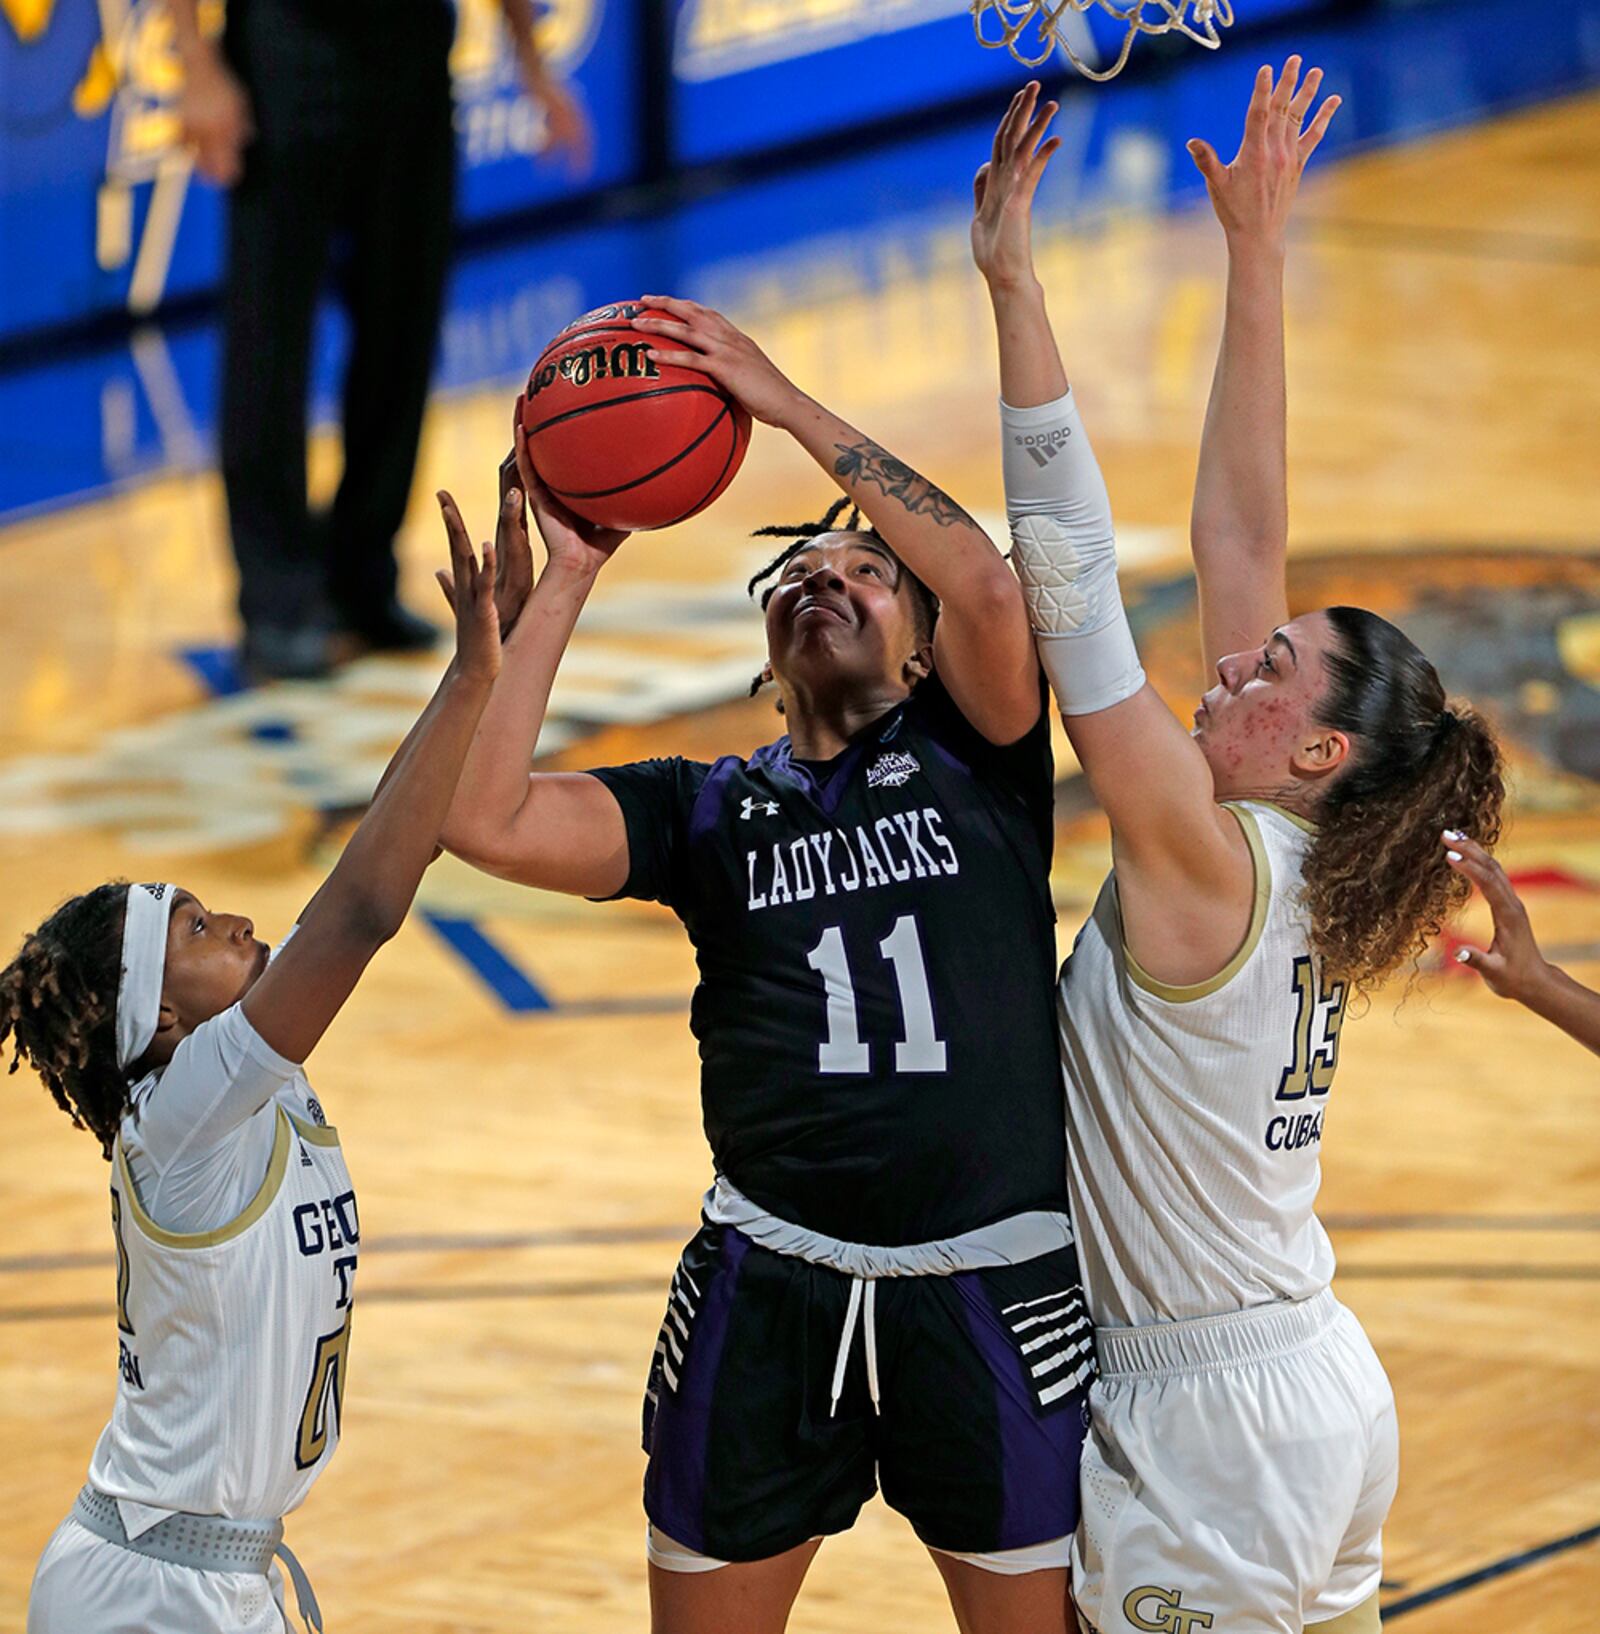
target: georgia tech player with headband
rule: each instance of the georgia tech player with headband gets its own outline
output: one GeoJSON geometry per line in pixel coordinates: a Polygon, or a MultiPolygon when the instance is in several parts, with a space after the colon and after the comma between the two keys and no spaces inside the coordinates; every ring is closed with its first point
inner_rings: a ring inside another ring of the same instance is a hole
{"type": "Polygon", "coordinates": [[[0,1042],[9,1036],[77,1126],[94,1133],[111,1165],[120,1373],[114,1412],[93,1454],[88,1483],[45,1549],[32,1581],[28,1634],[277,1634],[287,1626],[275,1554],[291,1569],[302,1614],[318,1630],[322,1621],[304,1574],[282,1543],[282,1516],[302,1502],[339,1440],[359,1235],[355,1198],[341,1149],[301,1068],[379,947],[399,930],[429,861],[499,661],[492,549],[479,568],[449,498],[444,496],[458,614],[455,657],[433,699],[392,761],[370,809],[288,940],[271,954],[246,917],[212,912],[175,884],[105,884],[66,903],[32,934],[0,977],[0,1042]]]}
{"type": "Polygon", "coordinates": [[[718,1176],[673,1282],[646,1398],[646,1491],[653,1618],[658,1634],[778,1634],[822,1537],[848,1528],[877,1483],[935,1553],[963,1629],[979,1634],[1062,1630],[1090,1345],[1065,1207],[1065,1160],[1052,999],[1055,936],[1048,883],[1053,785],[1042,682],[1017,581],[989,539],[948,496],[798,390],[727,320],[692,303],[646,297],[670,317],[639,322],[663,359],[705,369],[756,417],[791,433],[871,523],[836,529],[834,511],[783,550],[764,603],[769,657],[789,732],[748,759],[662,760],[572,775],[528,774],[555,669],[591,586],[621,537],[578,524],[522,469],[549,554],[550,617],[519,622],[444,835],[449,848],[498,876],[571,893],[658,899],[676,910],[696,947],[700,973],[690,1021],[700,1044],[704,1117],[718,1176]]]}
{"type": "Polygon", "coordinates": [[[1061,974],[1059,1017],[1066,1089],[1070,1193],[1099,1355],[1072,1577],[1081,1617],[1101,1634],[1160,1628],[1279,1634],[1377,1629],[1381,1526],[1396,1488],[1398,1439],[1390,1385],[1359,1324],[1332,1296],[1333,1253],[1315,1213],[1320,1143],[1346,1001],[1414,957],[1468,892],[1437,843],[1444,824],[1494,843],[1503,795],[1500,754],[1482,719],[1446,697],[1431,663],[1396,627],[1356,607],[1288,617],[1282,279],[1286,223],[1302,171],[1338,106],[1330,97],[1307,125],[1321,77],[1291,57],[1280,79],[1260,71],[1238,158],[1226,167],[1203,142],[1190,145],[1227,235],[1230,259],[1224,339],[1202,446],[1192,526],[1204,649],[1217,674],[1188,733],[1145,681],[1118,590],[1110,507],[1057,351],[1030,254],[1030,200],[1056,143],[1043,138],[1054,108],[1035,114],[1037,85],[1019,94],[978,185],[973,249],[993,293],[1000,349],[1004,470],[1016,562],[1065,726],[1112,828],[1113,871],[1061,974]]]}

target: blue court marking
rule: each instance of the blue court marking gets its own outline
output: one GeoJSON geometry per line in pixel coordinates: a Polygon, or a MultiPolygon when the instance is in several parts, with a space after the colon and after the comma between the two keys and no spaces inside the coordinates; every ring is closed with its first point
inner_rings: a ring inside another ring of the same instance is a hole
{"type": "Polygon", "coordinates": [[[1466,1574],[1382,1607],[1381,1614],[1386,1621],[1466,1591],[1483,1583],[1520,1570],[1552,1557],[1600,1539],[1600,1525],[1596,1525],[1491,1563],[1466,1574]]]}
{"type": "Polygon", "coordinates": [[[456,952],[511,1012],[520,1014],[546,1012],[554,1008],[552,1001],[519,966],[486,935],[473,919],[449,917],[426,912],[421,916],[449,947],[456,952]]]}
{"type": "Polygon", "coordinates": [[[196,675],[214,697],[228,697],[247,690],[249,684],[241,668],[236,648],[230,646],[205,646],[179,649],[178,656],[196,675]]]}

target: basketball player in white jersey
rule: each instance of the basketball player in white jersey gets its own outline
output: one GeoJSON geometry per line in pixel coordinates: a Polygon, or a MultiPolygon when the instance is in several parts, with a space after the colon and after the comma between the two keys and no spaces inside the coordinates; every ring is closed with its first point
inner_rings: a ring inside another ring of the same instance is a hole
{"type": "MultiPolygon", "coordinates": [[[[302,1502],[339,1438],[360,1230],[345,1158],[301,1067],[375,953],[401,926],[429,861],[500,660],[491,546],[480,568],[447,496],[441,496],[449,526],[457,618],[455,658],[334,870],[275,954],[255,938],[249,918],[211,911],[176,885],[106,884],[65,904],[32,935],[0,977],[0,1043],[9,1036],[77,1126],[91,1130],[111,1164],[111,1205],[117,1257],[118,1388],[112,1416],[93,1454],[88,1482],[45,1550],[32,1583],[28,1634],[278,1634],[286,1625],[277,1554],[294,1576],[302,1616],[320,1631],[322,1621],[304,1574],[282,1543],[282,1516],[302,1502]]],[[[505,517],[521,517],[520,495],[510,498],[505,517]]]]}
{"type": "Polygon", "coordinates": [[[1291,58],[1280,78],[1259,74],[1238,158],[1226,167],[1205,143],[1190,144],[1229,242],[1225,335],[1203,442],[1192,526],[1205,654],[1217,677],[1185,729],[1146,682],[1118,590],[1109,503],[1060,361],[1030,254],[1031,195],[1055,147],[1034,85],[1018,95],[978,181],[973,252],[991,287],[999,338],[1006,489],[1015,552],[1044,662],[1076,752],[1112,827],[1113,872],[1061,975],[1059,1012],[1066,1085],[1070,1196],[1102,1374],[1092,1393],[1072,1575],[1081,1620],[1102,1634],[1139,1630],[1346,1634],[1377,1628],[1381,1527],[1396,1485],[1397,1433],[1389,1382],[1355,1318],[1332,1297],[1333,1252],[1315,1213],[1320,1147],[1347,1000],[1413,958],[1468,891],[1437,842],[1443,826],[1494,843],[1503,793],[1499,753],[1485,724],[1466,706],[1449,704],[1432,665],[1400,631],[1369,612],[1344,606],[1288,617],[1282,283],[1285,227],[1301,172],[1338,106],[1330,97],[1307,124],[1321,77],[1291,58]]]}

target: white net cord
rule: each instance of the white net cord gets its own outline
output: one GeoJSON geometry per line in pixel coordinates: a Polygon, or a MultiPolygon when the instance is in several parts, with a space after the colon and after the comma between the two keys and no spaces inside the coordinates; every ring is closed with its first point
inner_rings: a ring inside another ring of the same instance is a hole
{"type": "Polygon", "coordinates": [[[1232,0],[1141,0],[1137,3],[1119,4],[1114,0],[972,0],[971,9],[976,37],[984,47],[1008,50],[1020,63],[1031,68],[1043,65],[1059,47],[1083,76],[1100,82],[1114,78],[1126,66],[1136,35],[1179,32],[1210,50],[1221,45],[1220,30],[1233,24],[1232,0]],[[1096,6],[1126,27],[1120,52],[1113,66],[1101,70],[1083,61],[1060,23],[1068,12],[1083,13],[1096,6]],[[986,18],[999,28],[998,39],[985,32],[986,18]]]}

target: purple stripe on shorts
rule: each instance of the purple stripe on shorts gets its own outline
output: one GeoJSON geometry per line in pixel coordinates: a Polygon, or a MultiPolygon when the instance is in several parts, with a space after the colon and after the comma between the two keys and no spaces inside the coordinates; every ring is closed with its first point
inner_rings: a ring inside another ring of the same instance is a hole
{"type": "Polygon", "coordinates": [[[1029,1547],[1072,1533],[1079,1518],[1079,1462],[1086,1429],[1077,1393],[1052,1410],[1040,1411],[1013,1337],[1007,1332],[986,1293],[979,1273],[956,1273],[949,1279],[960,1294],[970,1336],[987,1364],[993,1381],[997,1432],[1000,1444],[1003,1490],[1000,1535],[994,1549],[1001,1551],[1029,1547]]]}
{"type": "Polygon", "coordinates": [[[712,1409],[720,1364],[742,1262],[751,1241],[730,1227],[722,1227],[718,1266],[698,1305],[676,1392],[660,1382],[644,1489],[645,1510],[652,1524],[689,1549],[706,1554],[703,1522],[712,1409]]]}

